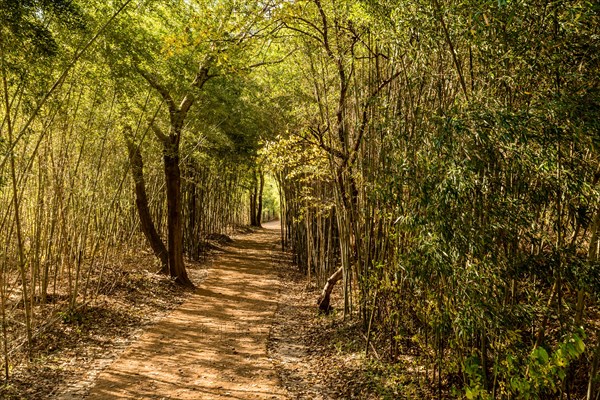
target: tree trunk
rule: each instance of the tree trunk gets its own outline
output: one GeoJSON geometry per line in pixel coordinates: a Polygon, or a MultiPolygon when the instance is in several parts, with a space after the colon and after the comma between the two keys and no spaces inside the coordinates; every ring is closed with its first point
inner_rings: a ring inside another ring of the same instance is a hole
{"type": "MultiPolygon", "coordinates": [[[[595,394],[596,394],[595,388],[596,386],[596,376],[598,372],[598,366],[600,362],[600,340],[599,341],[596,346],[591,363],[586,396],[586,400],[592,400],[596,398],[595,394]]],[[[598,336],[599,340],[600,336],[598,336]]]]}
{"type": "Polygon", "coordinates": [[[125,137],[131,168],[132,175],[135,183],[136,205],[141,225],[142,231],[149,243],[154,253],[161,263],[161,273],[165,274],[169,274],[169,263],[168,252],[154,225],[150,212],[143,172],[143,159],[139,147],[131,141],[131,129],[128,125],[125,129],[125,137]]]}
{"type": "Polygon", "coordinates": [[[188,222],[187,229],[188,242],[186,245],[191,253],[191,258],[195,260],[199,260],[201,251],[199,242],[200,241],[196,240],[197,236],[197,190],[196,183],[191,182],[187,189],[189,191],[188,212],[189,214],[187,218],[188,222]]]}
{"type": "Polygon", "coordinates": [[[181,180],[179,162],[178,136],[173,134],[168,136],[167,140],[163,141],[164,151],[164,164],[167,198],[167,216],[169,273],[171,277],[175,278],[176,282],[185,286],[194,286],[187,274],[183,258],[183,231],[181,205],[181,180]]]}
{"type": "Polygon", "coordinates": [[[343,267],[340,267],[334,274],[329,277],[324,287],[321,295],[318,300],[318,305],[320,310],[326,313],[330,312],[332,308],[330,305],[330,296],[333,289],[335,285],[338,281],[342,279],[343,275],[343,267]]]}
{"type": "Polygon", "coordinates": [[[256,171],[253,172],[252,187],[250,197],[250,225],[254,227],[260,226],[260,219],[257,218],[257,213],[258,191],[258,180],[256,175],[256,171]]]}
{"type": "Polygon", "coordinates": [[[251,192],[250,195],[250,225],[252,226],[256,226],[256,188],[254,187],[251,192]]]}
{"type": "Polygon", "coordinates": [[[260,180],[257,197],[256,219],[256,226],[263,226],[261,225],[262,219],[263,200],[264,178],[264,173],[260,172],[260,180]]]}
{"type": "MultiPolygon", "coordinates": [[[[187,286],[194,286],[187,274],[183,258],[183,227],[181,197],[181,176],[179,162],[179,144],[185,120],[188,112],[195,101],[195,97],[191,91],[185,94],[178,107],[167,88],[160,83],[160,79],[155,75],[138,68],[138,72],[161,96],[168,106],[170,119],[170,134],[166,136],[154,121],[150,121],[150,126],[163,145],[164,157],[164,165],[167,193],[167,205],[168,213],[167,218],[169,273],[180,284],[187,286]]],[[[201,65],[190,86],[199,91],[211,77],[209,71],[212,58],[208,57],[205,64],[201,65]]]]}

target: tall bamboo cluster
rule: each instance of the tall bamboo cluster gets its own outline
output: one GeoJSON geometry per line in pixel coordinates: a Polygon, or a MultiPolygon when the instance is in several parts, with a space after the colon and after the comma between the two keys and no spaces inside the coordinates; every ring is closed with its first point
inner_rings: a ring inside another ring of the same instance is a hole
{"type": "Polygon", "coordinates": [[[294,264],[302,271],[306,272],[310,280],[312,274],[319,284],[324,284],[336,264],[339,257],[337,225],[335,219],[333,201],[328,195],[332,193],[333,188],[324,182],[315,181],[303,184],[297,181],[291,180],[288,175],[280,174],[278,181],[283,199],[281,208],[282,242],[283,247],[292,251],[294,264]]]}
{"type": "Polygon", "coordinates": [[[247,199],[248,195],[243,183],[245,177],[241,169],[234,165],[230,165],[225,161],[206,161],[201,163],[196,161],[186,162],[183,174],[184,182],[182,189],[184,207],[183,208],[185,225],[184,230],[184,245],[187,255],[194,259],[200,259],[208,251],[207,240],[217,234],[230,234],[238,227],[249,224],[250,212],[247,199]]]}
{"type": "MultiPolygon", "coordinates": [[[[144,161],[144,176],[151,215],[161,236],[166,236],[166,201],[160,147],[150,131],[149,121],[161,106],[147,91],[138,92],[133,98],[101,71],[88,64],[83,64],[70,73],[51,99],[32,122],[27,122],[36,99],[35,82],[29,82],[26,77],[5,82],[0,123],[1,154],[0,159],[0,291],[2,327],[1,338],[3,358],[1,365],[7,379],[11,365],[15,365],[50,324],[60,322],[67,316],[93,303],[99,293],[106,293],[113,285],[115,276],[127,254],[147,251],[148,245],[141,232],[123,126],[130,127],[134,145],[139,148],[144,161]]],[[[185,159],[183,197],[185,252],[189,258],[198,259],[210,249],[206,245],[210,234],[229,233],[236,226],[249,223],[247,192],[239,183],[246,177],[246,168],[210,156],[205,147],[182,153],[185,159]],[[203,159],[193,158],[203,154],[203,159]]],[[[144,267],[155,272],[161,267],[157,264],[144,267]]]]}
{"type": "MultiPolygon", "coordinates": [[[[113,87],[87,80],[77,70],[67,78],[61,91],[36,120],[23,130],[30,112],[32,97],[30,82],[22,81],[4,87],[5,107],[0,114],[5,150],[0,171],[3,181],[0,191],[1,217],[0,230],[1,296],[3,313],[3,339],[5,356],[21,346],[29,344],[58,309],[65,306],[72,309],[93,299],[103,283],[102,276],[107,266],[114,265],[114,255],[123,250],[123,239],[129,237],[135,227],[131,212],[131,198],[125,158],[115,156],[123,153],[122,143],[115,139],[115,114],[117,110],[117,93],[113,87]]],[[[9,362],[6,358],[2,364],[7,368],[9,362]]]]}
{"type": "Polygon", "coordinates": [[[301,267],[329,286],[340,281],[344,286],[344,311],[361,317],[367,338],[392,362],[413,354],[425,368],[420,378],[440,396],[461,392],[469,398],[545,398],[576,395],[596,399],[600,348],[593,318],[597,309],[598,284],[599,170],[597,143],[600,102],[599,17],[597,8],[586,2],[500,2],[384,1],[356,3],[313,0],[291,6],[283,21],[302,50],[296,69],[299,115],[293,132],[274,145],[273,167],[280,173],[287,241],[301,267]],[[305,158],[290,157],[291,150],[305,158]]]}

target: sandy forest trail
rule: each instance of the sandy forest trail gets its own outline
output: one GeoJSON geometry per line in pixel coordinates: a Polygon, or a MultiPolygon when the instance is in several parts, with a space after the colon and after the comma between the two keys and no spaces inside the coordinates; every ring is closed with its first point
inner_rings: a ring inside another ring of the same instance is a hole
{"type": "Polygon", "coordinates": [[[99,374],[86,399],[261,399],[287,399],[286,392],[279,385],[274,367],[267,355],[267,341],[272,320],[277,304],[279,285],[277,274],[273,272],[272,256],[278,252],[278,224],[251,234],[238,237],[213,263],[206,279],[199,283],[196,293],[169,315],[150,328],[117,359],[99,374]]]}

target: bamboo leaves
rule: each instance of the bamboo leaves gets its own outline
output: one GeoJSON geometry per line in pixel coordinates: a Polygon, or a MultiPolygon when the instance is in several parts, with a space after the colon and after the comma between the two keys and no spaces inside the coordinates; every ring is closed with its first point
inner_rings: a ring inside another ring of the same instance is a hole
{"type": "MultiPolygon", "coordinates": [[[[312,103],[306,104],[298,97],[306,115],[291,134],[280,139],[281,149],[292,144],[306,155],[318,148],[329,157],[329,169],[312,159],[310,166],[326,174],[302,174],[311,168],[293,157],[276,160],[288,181],[284,189],[290,220],[301,219],[303,223],[289,223],[289,236],[302,268],[324,274],[313,262],[321,239],[329,235],[318,222],[319,207],[333,190],[338,227],[336,247],[347,274],[345,304],[357,293],[361,320],[385,336],[401,331],[416,338],[439,394],[445,390],[443,372],[451,376],[458,369],[468,370],[463,393],[474,399],[517,395],[534,398],[543,393],[574,393],[576,385],[567,368],[586,351],[578,331],[582,316],[581,284],[595,281],[587,271],[596,270],[585,254],[596,255],[597,241],[595,218],[598,199],[597,182],[596,121],[585,117],[595,113],[598,82],[598,57],[574,49],[586,42],[596,50],[598,22],[587,2],[575,2],[569,6],[515,3],[379,1],[354,4],[307,1],[290,10],[284,23],[308,50],[303,95],[312,96],[312,103]],[[379,304],[374,318],[370,303],[376,292],[379,304]],[[523,373],[527,369],[540,372],[536,377],[523,373]]],[[[388,357],[398,357],[399,343],[390,339],[388,357]]]]}

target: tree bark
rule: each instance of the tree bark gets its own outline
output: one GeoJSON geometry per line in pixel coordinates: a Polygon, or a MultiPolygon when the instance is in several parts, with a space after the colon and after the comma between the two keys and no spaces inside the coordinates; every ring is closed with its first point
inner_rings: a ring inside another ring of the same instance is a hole
{"type": "Polygon", "coordinates": [[[188,241],[187,245],[184,239],[184,243],[190,250],[190,255],[192,259],[197,260],[200,258],[200,252],[201,252],[198,239],[196,241],[197,209],[196,211],[197,203],[197,190],[196,183],[192,182],[187,186],[187,191],[189,191],[188,210],[189,215],[187,217],[187,233],[188,241]]]}
{"type": "Polygon", "coordinates": [[[259,177],[260,181],[258,190],[257,199],[256,220],[257,226],[261,227],[262,218],[263,202],[264,177],[264,173],[261,172],[259,177]]]}
{"type": "Polygon", "coordinates": [[[181,204],[181,176],[179,162],[178,136],[173,134],[168,136],[167,140],[163,141],[164,159],[164,166],[167,196],[167,217],[169,268],[170,276],[174,278],[177,283],[186,286],[194,286],[187,274],[183,258],[183,230],[181,204]]]}
{"type": "Polygon", "coordinates": [[[250,225],[252,226],[256,226],[256,187],[254,187],[251,192],[250,195],[250,225]]]}
{"type": "Polygon", "coordinates": [[[124,133],[130,162],[132,175],[135,183],[136,205],[141,225],[142,231],[149,243],[154,253],[161,263],[161,273],[165,274],[169,274],[169,263],[168,252],[154,225],[150,212],[143,172],[143,159],[139,147],[134,144],[131,139],[131,127],[127,126],[124,133]]]}
{"type": "Polygon", "coordinates": [[[343,275],[343,267],[340,267],[334,274],[329,277],[324,287],[321,295],[318,300],[318,305],[320,310],[326,313],[330,312],[332,308],[330,305],[330,296],[333,289],[335,285],[338,281],[342,279],[343,275]]]}
{"type": "Polygon", "coordinates": [[[158,126],[152,121],[151,128],[163,146],[164,165],[167,193],[167,205],[168,213],[167,218],[169,274],[178,283],[185,286],[194,286],[187,274],[183,258],[183,226],[181,198],[181,175],[179,163],[179,145],[185,119],[195,100],[192,89],[200,90],[209,79],[215,75],[209,75],[209,69],[213,59],[209,56],[200,66],[190,86],[190,90],[187,92],[178,107],[168,90],[162,83],[158,76],[136,67],[138,72],[160,95],[166,103],[169,109],[170,125],[170,131],[168,136],[164,134],[158,126]]]}
{"type": "Polygon", "coordinates": [[[260,226],[260,221],[257,217],[257,213],[258,191],[258,181],[256,173],[256,170],[254,170],[252,180],[252,187],[250,195],[250,225],[254,227],[260,226]]]}

